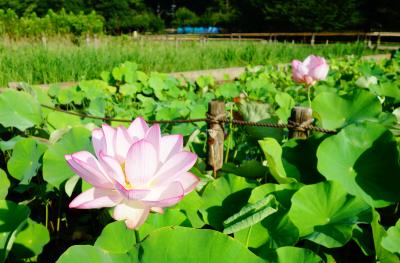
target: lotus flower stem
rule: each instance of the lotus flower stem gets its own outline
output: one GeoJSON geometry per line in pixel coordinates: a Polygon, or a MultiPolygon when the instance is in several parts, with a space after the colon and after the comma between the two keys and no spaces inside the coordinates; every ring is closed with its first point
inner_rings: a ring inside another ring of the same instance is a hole
{"type": "MultiPolygon", "coordinates": [[[[230,148],[232,143],[233,131],[233,126],[232,122],[230,122],[229,127],[229,133],[227,149],[225,157],[224,163],[227,163],[228,161],[230,148]]],[[[230,119],[233,119],[233,105],[231,105],[230,112],[230,119]]]]}
{"type": "Polygon", "coordinates": [[[311,108],[311,87],[313,86],[306,84],[305,83],[305,87],[307,90],[307,95],[309,108],[311,108]]]}

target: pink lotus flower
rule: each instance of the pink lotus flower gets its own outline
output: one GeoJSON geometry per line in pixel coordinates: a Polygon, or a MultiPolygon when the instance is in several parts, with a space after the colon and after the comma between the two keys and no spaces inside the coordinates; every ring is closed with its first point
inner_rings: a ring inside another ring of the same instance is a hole
{"type": "Polygon", "coordinates": [[[317,81],[326,79],[329,70],[329,66],[324,58],[312,55],[310,55],[302,62],[298,60],[292,60],[292,79],[299,83],[304,83],[309,86],[314,85],[317,81]]]}
{"type": "Polygon", "coordinates": [[[86,151],[78,152],[65,157],[72,170],[93,187],[77,196],[70,204],[70,208],[86,209],[108,207],[114,207],[113,218],[117,220],[124,220],[128,228],[136,228],[143,224],[151,210],[162,213],[164,208],[174,205],[195,188],[200,179],[187,171],[196,163],[197,157],[194,153],[183,151],[183,139],[181,135],[175,135],[161,136],[160,127],[156,124],[149,128],[145,121],[141,118],[136,118],[127,130],[124,126],[114,128],[104,124],[101,129],[92,130],[92,142],[97,157],[86,151]]]}

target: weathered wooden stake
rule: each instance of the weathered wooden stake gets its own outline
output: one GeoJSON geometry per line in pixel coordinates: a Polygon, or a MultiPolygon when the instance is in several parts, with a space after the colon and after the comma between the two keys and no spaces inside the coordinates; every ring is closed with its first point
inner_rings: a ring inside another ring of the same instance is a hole
{"type": "Polygon", "coordinates": [[[223,159],[224,151],[223,153],[224,145],[224,123],[220,121],[226,119],[225,107],[225,103],[222,101],[218,101],[214,100],[209,103],[208,114],[208,118],[210,119],[208,123],[207,139],[208,145],[208,156],[207,161],[208,167],[212,169],[214,173],[214,177],[216,177],[216,172],[223,167],[223,159]]]}
{"type": "Polygon", "coordinates": [[[312,34],[311,41],[310,40],[312,47],[315,43],[315,34],[312,34]]]}
{"type": "MultiPolygon", "coordinates": [[[[296,107],[292,109],[291,115],[289,119],[289,123],[295,123],[299,125],[308,126],[306,125],[311,125],[313,120],[312,115],[312,110],[311,108],[301,107],[296,107]]],[[[293,129],[289,129],[289,138],[307,138],[310,132],[306,131],[302,131],[293,129]]]]}
{"type": "Polygon", "coordinates": [[[379,32],[377,39],[376,48],[379,48],[381,43],[381,36],[379,32]]]}

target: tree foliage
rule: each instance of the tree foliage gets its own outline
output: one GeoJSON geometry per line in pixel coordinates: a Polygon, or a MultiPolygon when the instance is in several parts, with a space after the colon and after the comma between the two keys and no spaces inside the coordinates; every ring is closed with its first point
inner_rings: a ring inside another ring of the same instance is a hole
{"type": "Polygon", "coordinates": [[[67,13],[71,12],[75,14],[88,14],[94,11],[103,17],[105,30],[109,33],[126,33],[134,30],[147,31],[161,31],[164,27],[191,26],[219,26],[231,31],[253,32],[272,31],[348,31],[352,30],[367,31],[393,31],[400,30],[400,18],[397,13],[400,8],[400,1],[383,0],[379,1],[369,0],[340,0],[336,1],[322,0],[208,0],[201,1],[183,0],[80,0],[73,1],[54,0],[0,0],[0,10],[12,9],[18,17],[28,17],[34,13],[39,17],[45,17],[52,10],[57,13],[64,9],[67,13]]]}

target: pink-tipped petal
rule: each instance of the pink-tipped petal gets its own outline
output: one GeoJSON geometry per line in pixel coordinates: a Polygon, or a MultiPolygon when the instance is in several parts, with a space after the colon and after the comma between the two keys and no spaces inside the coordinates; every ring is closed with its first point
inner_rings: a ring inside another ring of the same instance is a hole
{"type": "Polygon", "coordinates": [[[133,142],[128,133],[128,132],[125,127],[121,126],[117,127],[116,131],[115,140],[115,152],[116,156],[120,162],[121,164],[126,158],[127,153],[130,147],[133,142]]]}
{"type": "Polygon", "coordinates": [[[308,68],[312,67],[313,63],[315,63],[318,58],[316,56],[312,55],[311,55],[307,57],[302,63],[303,66],[307,68],[308,68]]]}
{"type": "Polygon", "coordinates": [[[131,138],[141,139],[143,139],[146,133],[149,128],[147,124],[142,117],[137,117],[131,124],[128,129],[128,132],[131,138]]]}
{"type": "Polygon", "coordinates": [[[149,128],[145,135],[144,139],[149,142],[153,145],[157,152],[159,152],[160,146],[161,137],[161,133],[159,124],[155,124],[149,128]]]}
{"type": "Polygon", "coordinates": [[[167,135],[169,136],[164,136],[161,138],[160,147],[159,157],[161,162],[164,163],[167,159],[181,151],[182,151],[183,147],[183,139],[182,135],[167,135]]]}
{"type": "Polygon", "coordinates": [[[322,64],[314,68],[310,71],[310,74],[314,79],[319,80],[325,80],[328,74],[329,70],[329,66],[325,63],[322,64]]]}
{"type": "Polygon", "coordinates": [[[100,164],[97,160],[91,153],[84,151],[78,152],[71,155],[65,155],[65,158],[70,166],[74,172],[87,182],[96,187],[105,188],[113,188],[112,182],[109,178],[100,164]]]}
{"type": "Polygon", "coordinates": [[[116,206],[113,213],[113,218],[117,220],[125,220],[126,225],[129,229],[133,229],[137,228],[143,224],[147,218],[149,214],[150,208],[137,201],[126,201],[116,206]]]}
{"type": "Polygon", "coordinates": [[[147,204],[152,207],[168,207],[174,205],[182,199],[185,193],[183,187],[180,182],[172,182],[172,183],[158,187],[154,187],[152,188],[150,193],[144,197],[141,201],[146,203],[147,204]]]}
{"type": "Polygon", "coordinates": [[[127,159],[125,165],[125,173],[128,179],[130,184],[136,186],[134,187],[146,185],[149,180],[153,177],[158,168],[158,164],[159,164],[157,151],[151,143],[144,140],[140,140],[131,146],[129,150],[127,155],[127,159]]]}
{"type": "Polygon", "coordinates": [[[175,180],[181,183],[182,186],[184,190],[184,193],[185,195],[189,193],[194,190],[197,185],[200,181],[198,177],[189,172],[187,172],[177,176],[177,178],[175,180]]]}
{"type": "Polygon", "coordinates": [[[140,200],[147,196],[151,191],[152,190],[144,189],[126,189],[124,186],[117,182],[115,182],[115,186],[116,188],[126,199],[131,200],[140,200]]]}
{"type": "Polygon", "coordinates": [[[122,201],[123,197],[117,191],[108,189],[95,188],[91,188],[77,196],[69,205],[70,208],[85,209],[99,208],[106,207],[112,207],[116,205],[122,201]]]}
{"type": "Polygon", "coordinates": [[[99,153],[100,156],[99,159],[111,181],[116,181],[120,183],[120,184],[124,184],[125,182],[125,175],[120,163],[116,159],[106,155],[102,152],[99,153]]]}
{"type": "Polygon", "coordinates": [[[190,152],[183,151],[174,155],[170,158],[163,164],[161,166],[157,173],[153,178],[152,183],[156,185],[161,185],[170,178],[183,173],[189,170],[195,163],[197,159],[197,155],[190,152]]]}
{"type": "Polygon", "coordinates": [[[303,82],[304,74],[308,73],[307,72],[305,68],[300,61],[296,60],[293,60],[292,63],[292,79],[296,82],[300,83],[303,82]]]}
{"type": "Polygon", "coordinates": [[[115,155],[115,146],[116,130],[112,127],[108,125],[104,124],[103,123],[102,128],[106,144],[106,147],[104,153],[109,156],[114,157],[115,155]]]}
{"type": "Polygon", "coordinates": [[[98,156],[99,158],[99,153],[106,150],[106,143],[102,129],[94,129],[92,132],[92,143],[97,157],[98,156]]]}

